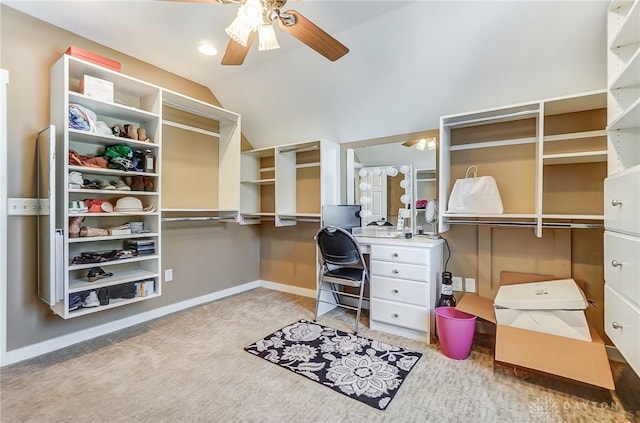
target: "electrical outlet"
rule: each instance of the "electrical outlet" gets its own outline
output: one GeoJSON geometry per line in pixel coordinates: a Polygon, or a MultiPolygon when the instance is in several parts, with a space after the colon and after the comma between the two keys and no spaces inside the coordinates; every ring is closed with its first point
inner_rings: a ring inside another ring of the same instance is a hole
{"type": "Polygon", "coordinates": [[[454,291],[461,292],[463,291],[462,286],[462,277],[454,276],[452,278],[452,290],[454,291]]]}
{"type": "Polygon", "coordinates": [[[474,293],[476,293],[476,280],[473,278],[465,278],[465,292],[474,293]]]}
{"type": "Polygon", "coordinates": [[[171,269],[165,269],[165,275],[164,282],[169,282],[173,280],[173,270],[171,269]]]}

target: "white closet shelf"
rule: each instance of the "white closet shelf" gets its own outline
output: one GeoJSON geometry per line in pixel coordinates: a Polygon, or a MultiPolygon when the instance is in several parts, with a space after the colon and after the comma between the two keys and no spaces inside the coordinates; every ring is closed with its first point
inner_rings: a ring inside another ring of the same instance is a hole
{"type": "Polygon", "coordinates": [[[450,213],[444,213],[442,217],[453,218],[482,218],[505,219],[530,218],[536,218],[539,216],[534,213],[514,213],[492,214],[488,213],[482,214],[472,214],[450,213]]]}
{"type": "Polygon", "coordinates": [[[69,243],[84,243],[100,241],[119,240],[123,239],[144,238],[151,237],[151,238],[160,236],[159,234],[154,232],[149,232],[147,233],[135,233],[124,235],[105,236],[85,237],[69,238],[69,243]]]}
{"type": "Polygon", "coordinates": [[[602,150],[600,151],[594,151],[570,153],[548,154],[542,156],[544,165],[573,164],[583,163],[606,162],[607,160],[607,150],[602,150]]]}
{"type": "Polygon", "coordinates": [[[262,185],[271,185],[275,184],[275,178],[272,178],[268,179],[258,179],[256,180],[240,181],[245,184],[262,185]]]}
{"type": "Polygon", "coordinates": [[[68,192],[73,193],[85,194],[95,196],[95,195],[104,196],[124,195],[147,196],[159,196],[158,192],[141,191],[115,190],[84,189],[69,189],[68,192]]]}
{"type": "Polygon", "coordinates": [[[137,256],[132,258],[126,259],[115,260],[97,263],[90,263],[73,265],[69,265],[69,270],[77,270],[88,269],[92,267],[106,267],[114,265],[130,263],[157,259],[160,257],[157,255],[146,255],[144,256],[137,256]]]}
{"type": "Polygon", "coordinates": [[[192,98],[186,96],[168,89],[162,89],[162,103],[167,106],[209,119],[225,120],[231,122],[235,125],[240,117],[240,115],[238,114],[211,104],[192,98]]]}
{"type": "Polygon", "coordinates": [[[130,121],[134,120],[142,122],[160,119],[159,118],[159,114],[113,102],[106,102],[75,92],[69,92],[69,103],[77,103],[92,110],[98,117],[107,115],[112,119],[121,119],[126,121],[130,121]]]}
{"type": "Polygon", "coordinates": [[[202,134],[213,137],[217,138],[221,137],[219,133],[207,130],[193,126],[184,124],[181,123],[163,119],[161,124],[188,131],[202,134]]]}
{"type": "Polygon", "coordinates": [[[302,163],[296,164],[296,168],[308,168],[319,167],[321,166],[320,162],[312,162],[308,163],[302,163]]]}
{"type": "Polygon", "coordinates": [[[271,212],[244,212],[240,214],[244,217],[252,218],[269,217],[275,217],[277,213],[271,212]]]}
{"type": "Polygon", "coordinates": [[[243,151],[242,150],[241,154],[246,155],[251,155],[253,156],[262,158],[267,157],[274,157],[275,155],[275,151],[273,147],[268,147],[264,148],[251,150],[243,151]]]}
{"type": "Polygon", "coordinates": [[[79,216],[88,217],[105,217],[124,216],[131,217],[152,216],[156,216],[160,214],[157,212],[147,212],[149,213],[141,212],[133,212],[129,213],[121,212],[112,212],[90,213],[69,213],[69,217],[79,216]]]}
{"type": "Polygon", "coordinates": [[[539,114],[539,104],[534,104],[522,106],[518,106],[500,111],[490,111],[477,113],[460,117],[450,117],[443,119],[442,124],[444,127],[455,128],[460,128],[468,126],[476,126],[506,122],[531,118],[539,114]]]}
{"type": "Polygon", "coordinates": [[[299,152],[312,151],[320,149],[320,143],[316,141],[311,142],[279,146],[277,148],[278,153],[283,153],[295,151],[295,152],[299,152]]]}
{"type": "Polygon", "coordinates": [[[104,145],[106,144],[113,145],[125,144],[135,148],[140,148],[156,150],[160,148],[160,147],[157,143],[140,141],[124,137],[118,137],[110,135],[103,135],[80,130],[69,128],[68,130],[70,142],[81,142],[85,144],[104,145]]]}
{"type": "Polygon", "coordinates": [[[275,167],[271,166],[273,167],[269,167],[261,168],[260,167],[259,172],[268,172],[275,171],[275,167]]]}
{"type": "Polygon", "coordinates": [[[159,273],[137,269],[135,270],[126,270],[114,272],[114,276],[98,280],[95,282],[90,282],[85,278],[80,279],[76,278],[70,278],[69,283],[69,293],[86,291],[92,289],[97,289],[103,287],[112,286],[130,282],[139,281],[146,279],[152,279],[158,277],[159,273]]]}
{"type": "Polygon", "coordinates": [[[638,98],[625,110],[615,119],[610,122],[607,128],[608,131],[613,131],[625,129],[630,128],[635,128],[640,126],[640,98],[638,98]]]}
{"type": "Polygon", "coordinates": [[[639,86],[637,75],[640,74],[640,48],[633,55],[626,65],[613,80],[610,85],[610,89],[611,91],[628,88],[638,88],[639,86]]]}
{"type": "Polygon", "coordinates": [[[237,213],[238,209],[227,209],[205,208],[164,208],[160,211],[165,212],[171,212],[169,213],[178,212],[183,212],[204,213],[208,212],[215,213],[237,213]]]}
{"type": "Polygon", "coordinates": [[[553,219],[576,220],[596,220],[600,221],[605,219],[603,214],[546,214],[544,213],[540,216],[544,219],[553,219]]]}
{"type": "MultiPolygon", "coordinates": [[[[132,299],[125,299],[121,298],[115,299],[110,299],[109,305],[103,305],[96,307],[87,308],[83,308],[69,312],[70,317],[76,317],[102,311],[113,308],[146,300],[156,297],[158,297],[161,295],[155,293],[144,297],[136,297],[132,299]]],[[[64,303],[58,303],[55,308],[61,308],[60,305],[64,303]]]]}
{"type": "Polygon", "coordinates": [[[580,140],[585,139],[602,137],[606,137],[606,130],[593,130],[595,131],[590,131],[570,133],[547,135],[543,137],[543,141],[546,142],[564,141],[573,140],[580,140]]]}
{"type": "Polygon", "coordinates": [[[88,174],[103,174],[108,175],[131,176],[159,176],[159,173],[153,173],[133,171],[124,171],[113,169],[93,167],[72,165],[69,165],[68,168],[70,170],[88,174]]]}
{"type": "MultiPolygon", "coordinates": [[[[623,23],[620,25],[621,29],[613,38],[608,49],[612,50],[619,47],[640,43],[640,3],[634,3],[625,18],[623,23]]],[[[611,10],[614,11],[619,8],[624,9],[628,3],[624,2],[616,2],[611,5],[611,10]]]]}
{"type": "Polygon", "coordinates": [[[449,151],[453,151],[470,150],[483,148],[502,147],[511,145],[528,144],[537,143],[537,137],[526,137],[528,138],[523,138],[483,142],[464,144],[457,145],[453,145],[449,147],[449,151]]]}

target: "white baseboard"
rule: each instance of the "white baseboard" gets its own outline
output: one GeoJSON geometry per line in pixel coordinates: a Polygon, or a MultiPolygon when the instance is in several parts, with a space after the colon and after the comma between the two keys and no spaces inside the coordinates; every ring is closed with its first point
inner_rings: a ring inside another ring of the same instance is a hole
{"type": "Polygon", "coordinates": [[[16,363],[78,343],[119,330],[123,329],[176,312],[256,288],[260,286],[262,281],[253,281],[237,286],[155,309],[94,327],[13,350],[7,351],[1,364],[3,366],[16,363]]]}
{"type": "Polygon", "coordinates": [[[259,281],[260,286],[266,288],[278,291],[285,292],[305,297],[316,298],[316,290],[309,289],[273,282],[262,280],[259,281]]]}

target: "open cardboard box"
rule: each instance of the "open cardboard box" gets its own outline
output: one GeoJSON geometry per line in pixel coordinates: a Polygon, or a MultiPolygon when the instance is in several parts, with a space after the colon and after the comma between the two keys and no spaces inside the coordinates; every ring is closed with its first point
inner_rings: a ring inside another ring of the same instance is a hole
{"type": "MultiPolygon", "coordinates": [[[[495,348],[494,360],[498,362],[539,371],[555,375],[612,390],[615,389],[613,378],[604,343],[590,323],[591,342],[502,325],[496,325],[495,348]]],[[[456,308],[462,311],[479,317],[495,324],[496,318],[492,300],[474,295],[464,295],[456,308]]],[[[500,284],[505,285],[552,280],[557,278],[546,276],[502,271],[500,284]]]]}

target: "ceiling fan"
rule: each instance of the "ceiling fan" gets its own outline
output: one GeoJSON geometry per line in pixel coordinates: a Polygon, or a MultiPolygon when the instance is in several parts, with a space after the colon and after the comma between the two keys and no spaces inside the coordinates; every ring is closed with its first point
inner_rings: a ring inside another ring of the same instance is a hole
{"type": "Polygon", "coordinates": [[[277,21],[281,29],[290,34],[323,56],[332,61],[336,61],[349,52],[349,49],[295,10],[281,11],[287,0],[173,0],[187,2],[201,2],[227,4],[231,3],[239,5],[237,16],[231,24],[226,29],[227,34],[231,37],[222,60],[221,65],[242,65],[250,47],[257,34],[259,39],[259,50],[269,50],[279,48],[273,27],[273,23],[277,21]]]}

